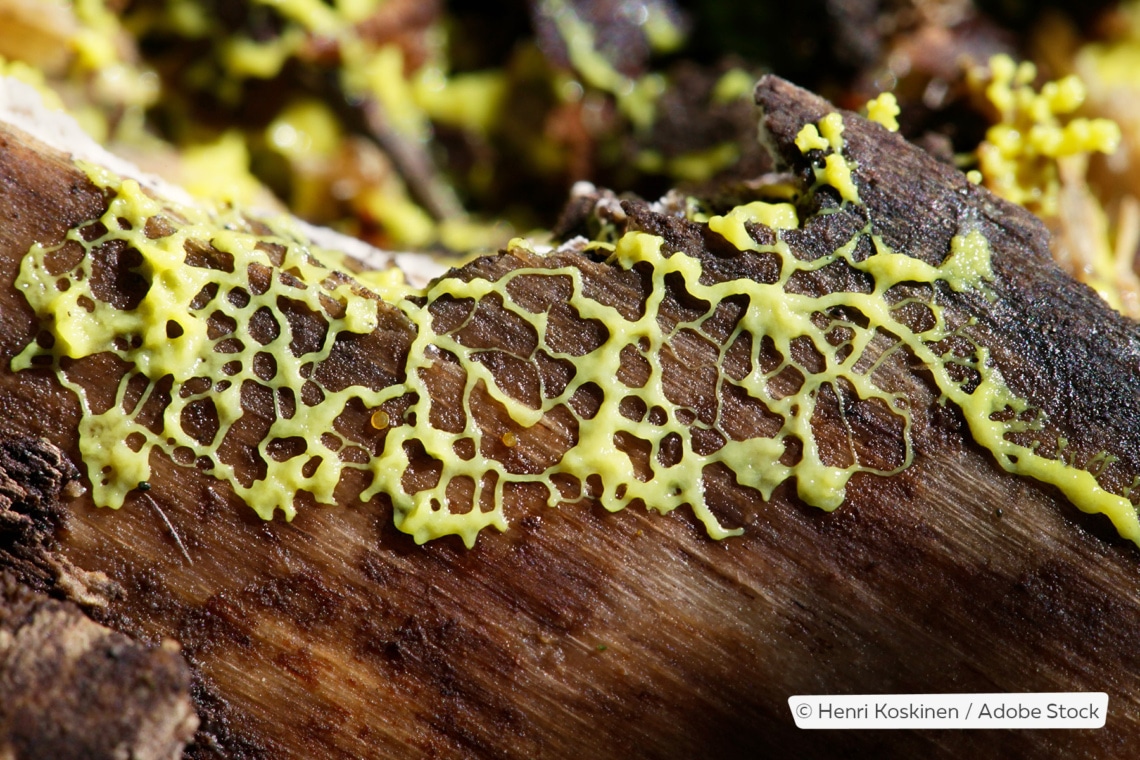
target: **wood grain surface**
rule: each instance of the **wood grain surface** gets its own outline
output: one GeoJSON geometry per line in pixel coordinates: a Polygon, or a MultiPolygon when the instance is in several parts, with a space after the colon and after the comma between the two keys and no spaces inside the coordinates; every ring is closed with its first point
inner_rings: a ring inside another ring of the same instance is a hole
{"type": "MultiPolygon", "coordinates": [[[[151,647],[175,639],[193,674],[192,694],[201,722],[187,758],[465,758],[1052,757],[1132,757],[1140,738],[1140,551],[1117,536],[1104,518],[1082,514],[1051,487],[1006,473],[972,440],[960,414],[904,356],[889,366],[912,402],[914,464],[896,476],[855,475],[843,507],[831,514],[801,504],[787,483],[767,502],[722,471],[707,475],[709,505],[725,523],[744,527],[743,536],[714,542],[686,508],[664,516],[633,508],[612,514],[584,503],[546,508],[543,494],[523,488],[508,491],[509,531],[484,533],[470,551],[453,538],[418,545],[394,528],[388,499],[355,502],[361,483],[343,482],[338,506],[302,508],[293,522],[263,522],[224,486],[201,472],[155,457],[151,490],[116,511],[96,508],[85,495],[66,501],[66,517],[49,548],[58,559],[108,580],[85,604],[92,618],[151,647]],[[806,731],[795,728],[786,700],[795,694],[1069,691],[1108,691],[1106,728],[1086,731],[806,731]]],[[[801,258],[832,250],[869,220],[895,250],[938,264],[964,222],[979,225],[994,249],[996,299],[946,292],[953,310],[976,317],[976,329],[1014,390],[1044,409],[1077,458],[1111,448],[1123,479],[1140,473],[1140,331],[1051,265],[1046,232],[1035,219],[882,129],[846,113],[847,145],[864,205],[821,216],[788,237],[801,258]]],[[[74,166],[19,131],[0,129],[0,434],[11,439],[45,438],[77,461],[77,400],[46,371],[10,372],[9,361],[40,329],[13,284],[19,262],[33,242],[59,242],[67,228],[101,213],[107,201],[74,166]]],[[[792,143],[799,128],[833,109],[825,101],[770,77],[756,90],[766,136],[779,164],[805,182],[810,169],[792,143]]],[[[622,225],[662,235],[667,248],[699,257],[714,277],[754,276],[708,228],[627,201],[622,225]]],[[[586,255],[568,252],[547,260],[513,252],[480,259],[448,277],[492,277],[520,266],[573,264],[599,299],[635,303],[644,283],[586,255]]],[[[382,328],[369,340],[332,354],[327,376],[397,377],[413,333],[396,310],[382,307],[382,328]]],[[[671,382],[699,399],[705,355],[697,342],[679,345],[671,382]]],[[[520,441],[518,457],[539,462],[566,445],[554,420],[545,434],[520,441]]],[[[501,312],[487,307],[474,317],[481,334],[506,343],[519,338],[501,312]]],[[[889,420],[868,412],[856,432],[871,454],[891,438],[889,420]]],[[[440,362],[431,386],[446,395],[458,370],[440,362]]],[[[825,268],[800,286],[828,292],[838,274],[825,268]]],[[[661,319],[680,319],[686,294],[672,293],[661,319]]],[[[589,334],[570,320],[566,341],[589,341],[589,334]]],[[[834,419],[819,428],[824,438],[845,429],[834,419]]],[[[477,398],[490,421],[503,411],[477,398]]]]}

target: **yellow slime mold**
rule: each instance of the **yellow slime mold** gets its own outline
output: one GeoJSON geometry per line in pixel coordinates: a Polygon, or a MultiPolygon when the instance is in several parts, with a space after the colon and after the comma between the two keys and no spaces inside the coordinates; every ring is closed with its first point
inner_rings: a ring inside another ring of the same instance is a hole
{"type": "MultiPolygon", "coordinates": [[[[81,448],[98,504],[115,507],[149,474],[152,451],[198,466],[227,481],[263,517],[292,516],[299,491],[327,504],[346,469],[365,470],[373,479],[360,498],[389,497],[397,526],[420,542],[453,533],[471,547],[483,527],[507,528],[504,504],[513,485],[545,486],[551,505],[581,497],[595,498],[609,511],[639,503],[663,514],[686,504],[714,539],[742,532],[723,525],[707,503],[704,484],[711,468],[728,469],[739,483],[770,499],[775,488],[793,479],[800,500],[828,511],[841,506],[849,479],[859,471],[888,477],[912,464],[910,398],[884,384],[877,370],[899,350],[928,369],[943,398],[962,409],[974,437],[1007,469],[1057,486],[1083,510],[1108,514],[1123,535],[1140,542],[1136,513],[1128,498],[1101,489],[1093,473],[1043,456],[1011,439],[1043,430],[1044,420],[1011,392],[986,351],[946,318],[939,293],[984,289],[992,276],[989,244],[978,230],[964,229],[937,267],[891,250],[868,226],[835,252],[810,261],[797,258],[787,240],[802,225],[794,205],[754,202],[707,219],[707,225],[746,256],[779,262],[771,281],[713,278],[697,257],[667,249],[662,238],[636,231],[595,246],[618,272],[637,268],[647,286],[643,304],[635,315],[593,298],[583,269],[514,245],[529,265],[490,279],[446,277],[396,303],[414,334],[404,370],[384,388],[322,386],[319,369],[340,337],[371,333],[385,305],[356,282],[323,267],[288,229],[259,235],[238,214],[213,215],[161,206],[128,182],[94,171],[91,176],[114,197],[106,214],[67,235],[86,254],[68,272],[51,272],[52,250],[37,245],[25,257],[17,283],[55,340],[35,340],[12,363],[17,368],[49,364],[82,401],[81,448]],[[508,321],[535,335],[532,349],[506,358],[531,367],[541,360],[570,367],[569,379],[524,401],[498,382],[491,360],[497,352],[465,337],[464,325],[437,325],[433,304],[494,304],[508,321]],[[260,477],[243,476],[219,451],[241,417],[243,384],[273,395],[278,411],[256,450],[265,467],[260,477]],[[103,302],[92,288],[94,249],[118,244],[137,252],[146,295],[130,308],[103,302]],[[515,299],[526,278],[547,278],[575,318],[601,327],[597,346],[568,350],[549,309],[515,299]],[[874,405],[897,429],[898,455],[892,462],[863,461],[847,413],[856,404],[874,405]],[[115,402],[100,410],[67,371],[67,363],[109,351],[126,367],[115,402]],[[706,345],[714,390],[699,409],[667,382],[683,343],[706,345]],[[574,422],[562,454],[529,470],[510,458],[555,418],[574,422]],[[811,296],[794,287],[795,279],[832,265],[849,267],[869,286],[811,296]],[[329,326],[322,343],[300,350],[279,306],[298,303],[329,326]],[[337,419],[350,404],[364,407],[369,431],[384,438],[374,454],[336,428],[337,419]],[[845,451],[824,451],[815,424],[824,399],[837,402],[845,451]],[[459,397],[434,398],[429,380],[444,362],[461,378],[459,397]],[[665,317],[664,304],[680,292],[708,309],[678,322],[665,317]],[[205,405],[216,410],[214,435],[188,434],[184,416],[205,405]],[[151,394],[165,381],[169,396],[158,423],[140,418],[151,394]],[[741,431],[730,404],[760,410],[771,424],[741,431]],[[747,303],[726,336],[713,324],[720,304],[747,303]],[[256,313],[277,315],[270,337],[244,327],[256,313]],[[622,381],[623,356],[636,358],[645,380],[622,381]],[[432,424],[433,411],[459,410],[448,431],[432,424]],[[583,413],[574,400],[590,388],[598,399],[595,410],[583,413]],[[501,412],[495,423],[476,413],[474,397],[501,412]],[[407,479],[428,458],[439,476],[407,479]],[[188,252],[206,245],[213,261],[193,260],[188,252]],[[930,315],[919,324],[903,315],[913,306],[930,315]],[[211,314],[233,328],[210,331],[211,314]],[[281,456],[282,441],[299,441],[288,456],[281,456]],[[130,388],[142,385],[144,398],[132,401],[130,388]],[[450,487],[466,483],[466,497],[450,487]]],[[[816,186],[833,186],[846,203],[858,203],[858,189],[843,147],[843,119],[834,114],[800,132],[800,150],[823,153],[816,186]]]]}

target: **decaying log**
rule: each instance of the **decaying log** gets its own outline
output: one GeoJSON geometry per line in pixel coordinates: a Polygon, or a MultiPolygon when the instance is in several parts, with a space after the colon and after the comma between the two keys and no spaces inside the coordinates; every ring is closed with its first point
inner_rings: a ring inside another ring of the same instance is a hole
{"type": "MultiPolygon", "coordinates": [[[[55,535],[60,554],[76,567],[106,575],[123,593],[87,611],[95,620],[150,645],[176,639],[194,673],[194,704],[202,721],[188,757],[596,757],[931,756],[1130,756],[1140,736],[1140,554],[1100,517],[1082,514],[1052,487],[1007,473],[973,440],[957,408],[939,401],[922,369],[899,360],[888,369],[912,400],[914,463],[891,477],[857,473],[834,514],[807,507],[786,482],[766,501],[722,471],[708,477],[707,501],[724,523],[745,528],[742,536],[713,542],[687,509],[660,516],[633,508],[612,514],[584,503],[545,507],[545,494],[511,490],[506,533],[484,532],[472,550],[450,537],[419,546],[394,527],[388,498],[351,503],[360,483],[347,483],[338,507],[303,507],[292,522],[263,522],[226,487],[197,470],[154,456],[151,489],[116,511],[95,508],[87,495],[66,500],[67,526],[55,535]],[[801,731],[793,723],[786,699],[795,694],[985,692],[1106,691],[1110,699],[1107,726],[1095,731],[855,732],[801,731]]],[[[788,235],[801,259],[831,252],[869,222],[894,250],[938,264],[964,222],[980,226],[993,250],[995,298],[945,292],[954,309],[970,315],[1013,390],[1043,410],[1080,462],[1110,448],[1122,481],[1140,473],[1139,330],[1052,266],[1042,225],[884,130],[847,113],[844,136],[863,204],[835,208],[788,235]]],[[[8,371],[8,361],[39,333],[36,318],[11,284],[30,245],[60,241],[68,227],[100,215],[107,201],[80,170],[23,134],[4,127],[0,136],[0,356],[0,434],[45,438],[77,460],[77,401],[47,370],[8,371]]],[[[712,277],[765,277],[762,258],[742,258],[706,227],[630,201],[607,213],[616,224],[662,236],[666,248],[699,258],[712,277]]],[[[644,283],[594,256],[568,250],[546,259],[519,250],[478,260],[449,277],[496,277],[522,266],[573,265],[599,301],[636,304],[644,283]]],[[[807,181],[812,167],[792,142],[802,126],[833,110],[824,101],[770,77],[757,88],[767,138],[780,161],[807,181]]],[[[414,333],[395,310],[380,309],[381,327],[369,343],[331,355],[324,370],[330,377],[399,377],[414,333]]],[[[703,345],[677,342],[672,382],[704,413],[703,345]]],[[[518,341],[501,309],[477,308],[466,329],[483,341],[518,341]]],[[[540,435],[518,441],[518,457],[540,459],[565,445],[553,423],[540,435]]],[[[892,427],[871,410],[853,428],[872,455],[892,427]]],[[[797,286],[827,292],[851,274],[825,267],[797,286]]],[[[571,348],[593,340],[574,315],[561,313],[563,337],[571,348]]],[[[662,306],[662,319],[675,320],[693,305],[674,291],[662,306]]],[[[442,361],[433,368],[433,389],[453,388],[456,371],[442,361]]],[[[519,298],[554,298],[540,280],[519,298]]],[[[503,412],[476,398],[490,419],[503,412]]],[[[440,320],[459,306],[440,301],[440,320]]]]}

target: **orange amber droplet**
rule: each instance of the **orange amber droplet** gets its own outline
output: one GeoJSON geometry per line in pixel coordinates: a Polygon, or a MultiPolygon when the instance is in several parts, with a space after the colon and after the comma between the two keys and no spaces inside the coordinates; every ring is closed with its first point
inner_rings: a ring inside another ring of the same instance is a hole
{"type": "Polygon", "coordinates": [[[502,434],[501,439],[502,443],[509,448],[514,448],[517,444],[517,437],[512,431],[507,431],[502,434]]]}
{"type": "Polygon", "coordinates": [[[375,429],[380,430],[387,428],[390,424],[390,417],[387,412],[381,409],[377,409],[371,416],[370,420],[371,424],[375,429]]]}

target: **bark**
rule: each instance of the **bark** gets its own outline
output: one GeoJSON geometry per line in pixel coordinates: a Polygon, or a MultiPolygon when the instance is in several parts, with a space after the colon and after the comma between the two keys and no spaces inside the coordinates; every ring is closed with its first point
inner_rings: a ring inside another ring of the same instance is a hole
{"type": "Polygon", "coordinates": [[[0,750],[10,758],[131,758],[157,760],[178,758],[194,734],[198,720],[189,696],[190,673],[173,640],[159,649],[147,647],[91,621],[76,606],[34,595],[5,575],[5,594],[0,611],[0,750]]]}
{"type": "MultiPolygon", "coordinates": [[[[419,546],[392,527],[389,500],[353,503],[361,483],[346,483],[337,507],[302,509],[292,522],[262,522],[226,488],[202,473],[157,457],[151,491],[116,512],[96,509],[85,495],[66,501],[67,529],[54,531],[61,557],[85,571],[102,573],[123,592],[90,609],[95,619],[146,644],[177,640],[194,674],[193,700],[202,722],[188,757],[623,757],[800,757],[1129,756],[1140,735],[1136,673],[1140,671],[1140,554],[1099,517],[1082,514],[1053,488],[1008,474],[974,441],[955,407],[942,404],[921,368],[899,361],[888,370],[913,401],[915,462],[899,475],[853,477],[844,506],[831,514],[803,505],[786,485],[766,501],[725,472],[709,474],[709,506],[727,523],[744,526],[744,536],[714,543],[685,509],[663,516],[631,508],[615,514],[582,503],[547,509],[540,495],[524,488],[509,492],[510,531],[482,535],[473,550],[447,538],[419,546]],[[848,732],[800,731],[792,722],[787,697],[799,694],[1065,691],[1108,691],[1108,723],[1099,731],[848,732]]],[[[1012,387],[1044,410],[1077,457],[1112,448],[1121,482],[1140,472],[1140,394],[1137,389],[1140,331],[1052,266],[1042,225],[895,136],[848,113],[845,134],[864,206],[835,208],[797,233],[793,246],[802,259],[830,251],[869,222],[895,250],[938,264],[964,222],[980,225],[994,251],[996,299],[944,292],[958,312],[970,315],[1012,387]]],[[[59,240],[68,227],[100,213],[106,201],[73,166],[8,129],[0,142],[0,207],[8,211],[0,243],[0,361],[3,365],[38,332],[27,305],[9,284],[32,242],[59,240]]],[[[46,438],[76,460],[77,401],[46,371],[0,372],[0,433],[46,438]]],[[[566,230],[590,226],[598,212],[623,228],[659,233],[667,247],[699,257],[710,277],[771,277],[761,257],[741,258],[705,227],[631,201],[565,221],[566,230]]],[[[641,278],[571,249],[548,259],[515,252],[479,259],[450,277],[495,277],[520,266],[575,265],[595,299],[633,305],[645,294],[641,278]]],[[[756,92],[768,141],[785,168],[806,181],[811,168],[792,143],[801,126],[833,110],[826,102],[771,77],[756,92]]],[[[393,310],[370,343],[336,352],[321,370],[328,378],[398,377],[413,333],[393,310]]],[[[669,383],[700,399],[707,353],[697,341],[678,344],[669,383]]],[[[464,329],[499,348],[523,340],[504,312],[488,302],[464,329]]],[[[565,434],[554,422],[519,443],[520,467],[564,450],[565,434]]],[[[889,436],[889,421],[868,412],[856,433],[872,456],[889,436]]],[[[553,318],[568,347],[588,345],[591,332],[571,313],[553,318]]],[[[798,286],[826,293],[851,274],[824,269],[798,286]]],[[[660,318],[677,320],[693,307],[687,294],[673,290],[660,318]]],[[[431,381],[444,398],[459,370],[439,361],[431,381]]],[[[524,386],[552,368],[506,368],[503,377],[524,386]]],[[[558,294],[538,280],[516,296],[546,303],[558,294]]],[[[505,424],[501,408],[476,398],[487,425],[505,424]]],[[[820,424],[824,436],[846,435],[834,414],[820,424]]],[[[441,320],[458,306],[440,302],[441,320]]]]}
{"type": "Polygon", "coordinates": [[[54,534],[66,520],[58,498],[65,488],[73,495],[78,473],[57,448],[40,440],[4,441],[0,447],[0,560],[6,569],[0,574],[0,754],[7,758],[131,758],[151,760],[180,757],[199,724],[189,695],[191,674],[173,639],[151,648],[94,622],[73,602],[52,599],[37,589],[55,589],[91,604],[102,600],[110,580],[69,566],[58,554],[54,534]]]}

